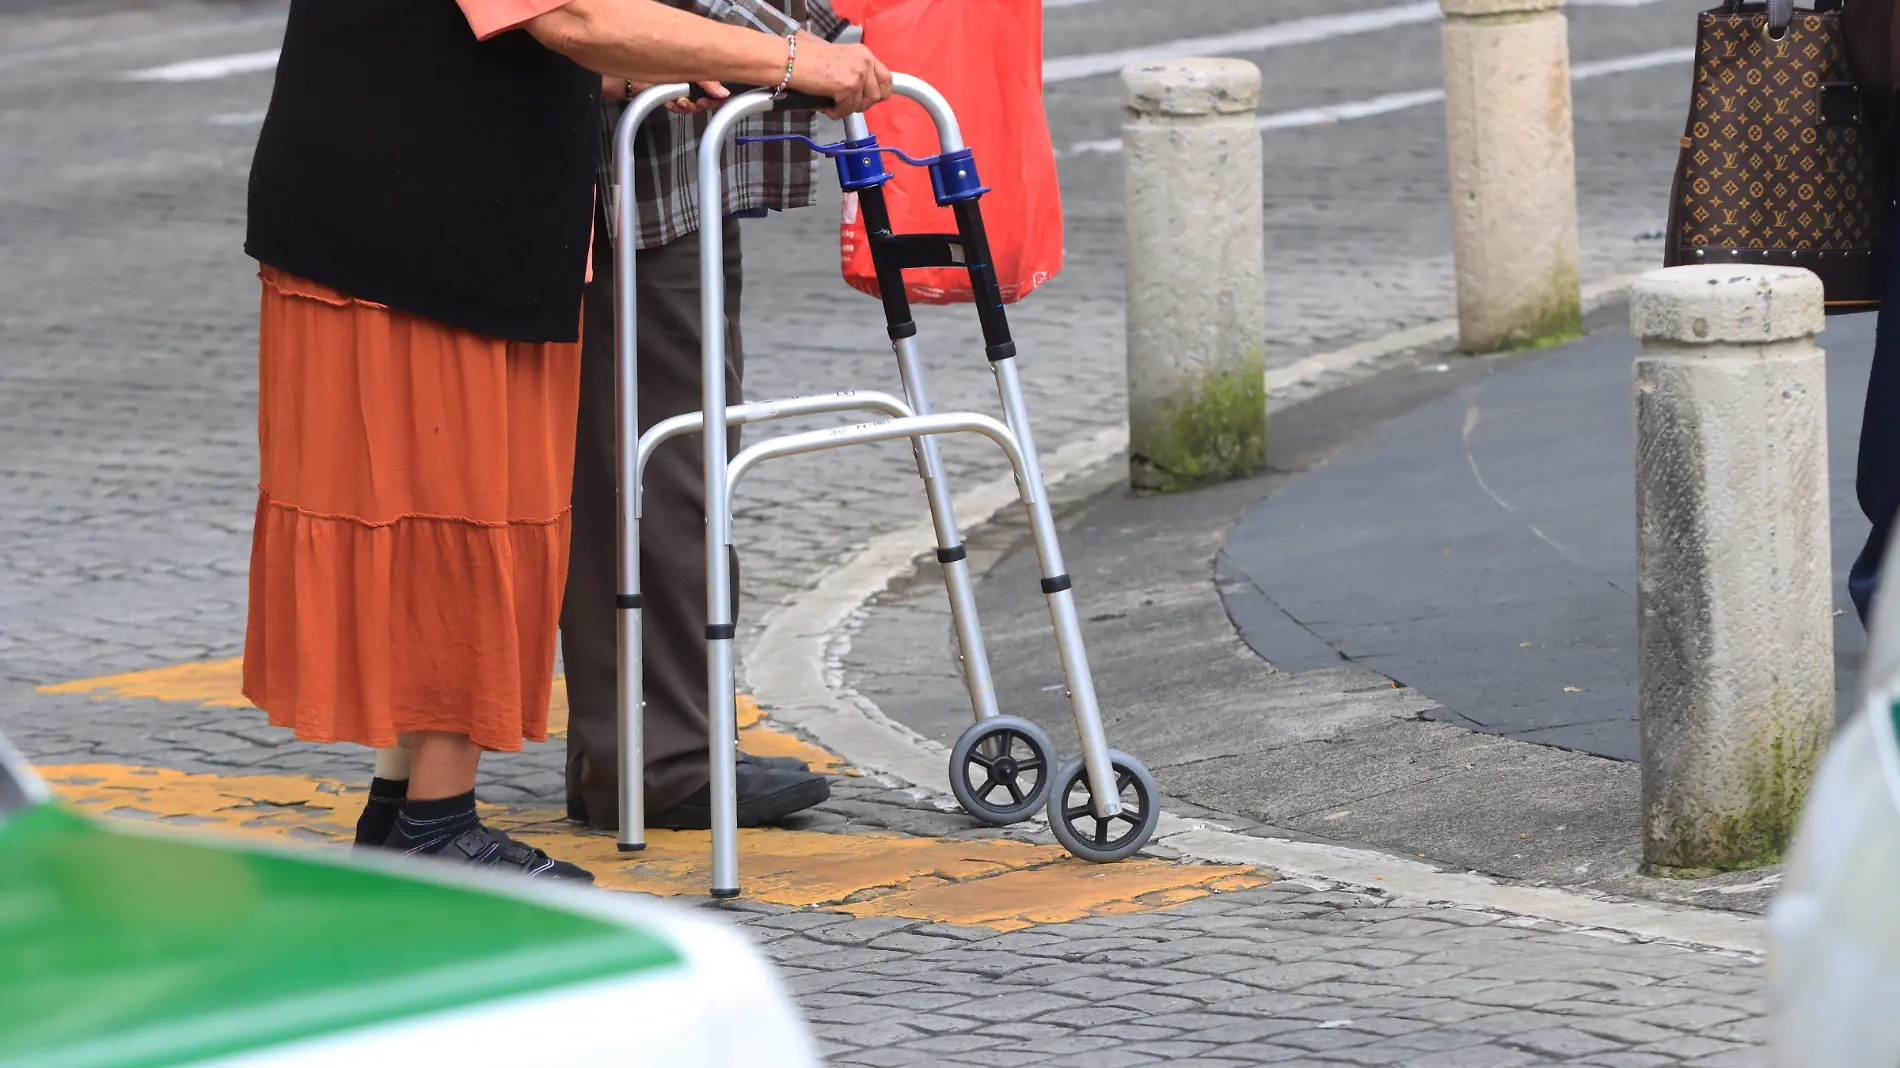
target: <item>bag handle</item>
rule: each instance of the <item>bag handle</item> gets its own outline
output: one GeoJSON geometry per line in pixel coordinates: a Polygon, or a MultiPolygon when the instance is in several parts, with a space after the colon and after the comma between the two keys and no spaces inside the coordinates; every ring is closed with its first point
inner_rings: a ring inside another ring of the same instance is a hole
{"type": "MultiPolygon", "coordinates": [[[[1768,18],[1767,35],[1770,40],[1778,42],[1785,37],[1794,13],[1794,0],[1765,0],[1768,18]]],[[[1743,5],[1743,0],[1723,0],[1722,9],[1725,14],[1734,15],[1739,14],[1743,5]]]]}

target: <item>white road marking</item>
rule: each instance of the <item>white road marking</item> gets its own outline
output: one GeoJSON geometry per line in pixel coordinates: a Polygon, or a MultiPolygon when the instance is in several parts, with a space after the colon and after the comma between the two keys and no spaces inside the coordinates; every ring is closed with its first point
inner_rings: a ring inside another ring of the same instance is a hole
{"type": "MultiPolygon", "coordinates": [[[[1239,31],[1182,39],[1115,51],[1059,57],[1044,60],[1044,83],[1062,82],[1114,73],[1132,63],[1195,55],[1256,52],[1435,21],[1441,17],[1437,0],[1419,0],[1401,5],[1283,21],[1239,31]]],[[[183,82],[202,81],[273,70],[278,62],[278,51],[274,49],[189,60],[130,72],[123,77],[133,81],[183,82]]],[[[1570,6],[1644,7],[1660,0],[1569,0],[1570,6]]],[[[1099,0],[1044,0],[1044,8],[1060,8],[1093,3],[1099,0]]]]}
{"type": "MultiPolygon", "coordinates": [[[[1131,63],[1178,56],[1260,51],[1437,20],[1440,16],[1437,0],[1421,0],[1397,6],[1278,22],[1231,33],[1183,39],[1129,49],[1049,59],[1044,62],[1044,83],[1066,81],[1112,73],[1131,63]]],[[[274,69],[279,59],[276,49],[199,59],[138,70],[124,76],[130,81],[184,82],[210,80],[274,69]]],[[[1049,0],[1055,6],[1065,6],[1094,0],[1049,0]]]]}
{"type": "Polygon", "coordinates": [[[281,28],[284,17],[281,9],[256,15],[225,19],[221,18],[197,21],[180,28],[114,38],[110,37],[89,39],[81,42],[10,52],[0,53],[0,68],[141,48],[181,41],[202,45],[207,37],[247,32],[274,25],[281,28]]]}
{"type": "MultiPolygon", "coordinates": [[[[1051,58],[1044,62],[1044,83],[1067,81],[1113,73],[1131,63],[1184,56],[1262,51],[1439,20],[1440,10],[1436,0],[1419,0],[1401,5],[1283,21],[1239,31],[1182,39],[1115,51],[1051,58]]],[[[279,59],[275,49],[190,60],[130,72],[124,78],[135,81],[185,82],[211,80],[274,69],[279,59]]],[[[1645,6],[1659,0],[1569,0],[1573,6],[1645,6]]],[[[1077,6],[1098,0],[1044,0],[1045,9],[1077,6]]]]}
{"type": "Polygon", "coordinates": [[[1435,21],[1441,16],[1437,0],[1422,0],[1397,6],[1284,21],[1235,32],[1175,40],[1108,52],[1058,57],[1044,60],[1044,84],[1068,81],[1114,73],[1131,64],[1169,58],[1260,51],[1435,21]]]}
{"type": "Polygon", "coordinates": [[[279,49],[274,49],[212,57],[169,64],[130,72],[123,77],[131,81],[182,82],[214,80],[236,75],[274,70],[279,60],[279,49]]]}
{"type": "MultiPolygon", "coordinates": [[[[1395,93],[1345,103],[1271,113],[1259,117],[1258,126],[1263,131],[1337,124],[1341,122],[1387,114],[1442,102],[1445,96],[1442,88],[1395,93]]],[[[1688,62],[1694,57],[1692,46],[1662,50],[1609,60],[1577,64],[1571,69],[1574,82],[1688,62]]],[[[1119,153],[1123,147],[1119,137],[1076,143],[1060,154],[1064,156],[1119,153]]]]}
{"type": "Polygon", "coordinates": [[[211,125],[224,126],[243,126],[261,124],[267,113],[263,110],[250,111],[213,114],[207,120],[211,125]]]}
{"type": "MultiPolygon", "coordinates": [[[[1425,0],[1406,4],[1290,20],[1227,33],[1175,40],[1107,52],[1054,57],[1044,60],[1044,84],[1113,74],[1132,63],[1190,56],[1221,55],[1262,51],[1441,20],[1441,10],[1436,0],[1425,0]]],[[[1660,0],[1567,0],[1567,6],[1635,7],[1652,5],[1660,0]]],[[[1044,0],[1044,8],[1076,6],[1097,0],[1044,0]]]]}
{"type": "Polygon", "coordinates": [[[1675,64],[1690,62],[1694,56],[1694,48],[1685,46],[1610,60],[1596,61],[1574,65],[1572,71],[1573,80],[1582,80],[1675,64]]]}

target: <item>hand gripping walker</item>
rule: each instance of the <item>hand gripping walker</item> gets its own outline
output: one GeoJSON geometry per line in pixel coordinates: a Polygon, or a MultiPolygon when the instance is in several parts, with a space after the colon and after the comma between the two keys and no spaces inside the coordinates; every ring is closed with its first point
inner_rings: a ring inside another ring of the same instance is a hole
{"type": "Polygon", "coordinates": [[[617,218],[617,432],[620,541],[617,592],[620,749],[620,850],[644,849],[641,627],[638,539],[641,475],[655,447],[677,434],[702,432],[706,481],[713,898],[738,895],[734,625],[730,568],[732,491],[749,470],[767,460],[857,444],[909,439],[925,486],[976,723],[952,747],[951,790],[969,814],[997,826],[1023,821],[1045,804],[1056,838],[1077,857],[1102,863],[1122,859],[1145,845],[1159,821],[1159,789],[1141,762],[1107,747],[1073,599],[1038,462],[978,202],[984,192],[952,109],[936,90],[915,77],[896,74],[894,90],[924,106],[938,129],[941,155],[919,160],[877,145],[861,115],[848,117],[846,142],[812,148],[836,159],[843,189],[858,195],[905,399],[878,392],[847,392],[727,406],[723,255],[721,149],[741,119],[778,108],[823,109],[831,101],[797,95],[778,101],[761,89],[736,93],[709,121],[699,152],[703,407],[637,433],[633,143],[638,126],[663,103],[690,95],[686,84],[655,85],[634,98],[616,130],[617,218]],[[1082,756],[1052,771],[1054,750],[1042,729],[1025,719],[1000,715],[978,622],[972,584],[935,435],[974,432],[995,441],[1010,461],[1032,528],[1082,756]],[[930,412],[902,270],[929,267],[966,267],[1005,416],[930,412]],[[881,160],[884,152],[930,170],[937,201],[955,212],[956,234],[893,234],[882,187],[890,177],[881,160]],[[793,416],[857,410],[883,414],[881,421],[775,437],[727,456],[727,427],[793,416]]]}

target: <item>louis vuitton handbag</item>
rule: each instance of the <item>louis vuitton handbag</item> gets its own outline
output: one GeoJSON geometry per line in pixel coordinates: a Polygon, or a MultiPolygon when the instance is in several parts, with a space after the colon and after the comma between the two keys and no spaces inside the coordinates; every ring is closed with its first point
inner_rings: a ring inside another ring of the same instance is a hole
{"type": "Polygon", "coordinates": [[[1854,78],[1839,0],[1819,0],[1814,10],[1796,10],[1792,0],[1728,1],[1699,15],[1692,100],[1674,179],[1666,241],[1665,264],[1754,263],[1808,268],[1823,280],[1829,311],[1863,311],[1879,305],[1886,204],[1873,120],[1854,78]]]}

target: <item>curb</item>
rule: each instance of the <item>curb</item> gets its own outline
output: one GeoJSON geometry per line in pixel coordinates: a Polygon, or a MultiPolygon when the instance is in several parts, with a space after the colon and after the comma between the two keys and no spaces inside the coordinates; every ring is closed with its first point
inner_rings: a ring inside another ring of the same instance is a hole
{"type": "MultiPolygon", "coordinates": [[[[947,797],[948,749],[884,715],[877,705],[845,684],[842,660],[865,604],[929,555],[935,532],[927,519],[876,538],[801,597],[770,612],[752,651],[744,659],[747,681],[774,719],[808,733],[851,764],[932,797],[947,797]]],[[[1490,910],[1634,936],[1755,955],[1763,951],[1763,921],[1758,917],[1610,898],[1568,890],[1503,883],[1474,873],[1451,872],[1379,851],[1255,836],[1163,813],[1154,842],[1195,861],[1257,865],[1289,877],[1308,878],[1368,889],[1407,904],[1439,903],[1490,910]]],[[[1343,385],[1353,375],[1408,353],[1456,341],[1457,322],[1438,320],[1267,372],[1269,399],[1305,398],[1343,385]]],[[[1109,461],[1127,447],[1126,427],[1112,426],[1043,457],[1044,478],[1051,491],[1109,461]]],[[[1006,476],[959,495],[954,506],[967,536],[1018,500],[1013,478],[1006,476]]],[[[1634,276],[1617,276],[1584,287],[1585,311],[1600,309],[1623,296],[1634,276]]]]}

